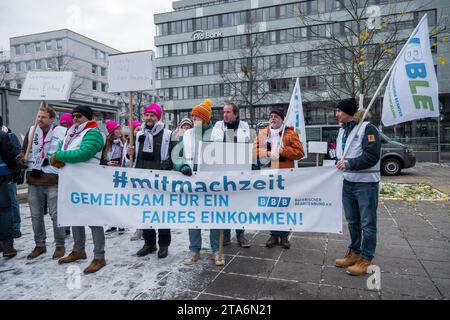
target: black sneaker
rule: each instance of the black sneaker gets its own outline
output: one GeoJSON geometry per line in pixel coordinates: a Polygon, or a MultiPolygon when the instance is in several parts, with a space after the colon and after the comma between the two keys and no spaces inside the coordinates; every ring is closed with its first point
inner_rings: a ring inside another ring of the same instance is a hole
{"type": "Polygon", "coordinates": [[[163,246],[159,248],[158,254],[158,258],[164,258],[168,256],[168,248],[167,246],[163,246]]]}
{"type": "Polygon", "coordinates": [[[105,231],[105,234],[110,233],[117,231],[117,227],[111,227],[105,231]]]}
{"type": "Polygon", "coordinates": [[[136,253],[138,255],[136,256],[142,257],[155,252],[157,249],[156,245],[153,246],[145,245],[136,253]]]}
{"type": "Polygon", "coordinates": [[[19,230],[15,230],[13,234],[13,238],[14,238],[16,239],[21,237],[22,235],[21,231],[19,230]]]}

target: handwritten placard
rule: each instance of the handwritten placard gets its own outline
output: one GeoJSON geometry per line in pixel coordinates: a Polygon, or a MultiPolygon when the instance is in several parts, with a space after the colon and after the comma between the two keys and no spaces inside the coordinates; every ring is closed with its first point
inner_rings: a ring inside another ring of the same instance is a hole
{"type": "Polygon", "coordinates": [[[139,52],[113,55],[109,56],[108,82],[109,86],[108,90],[110,93],[121,92],[140,91],[153,90],[153,84],[154,73],[153,62],[153,55],[151,51],[143,51],[139,52]]]}
{"type": "Polygon", "coordinates": [[[68,101],[70,97],[72,83],[73,81],[73,72],[28,72],[20,94],[19,100],[30,101],[68,101]]]}

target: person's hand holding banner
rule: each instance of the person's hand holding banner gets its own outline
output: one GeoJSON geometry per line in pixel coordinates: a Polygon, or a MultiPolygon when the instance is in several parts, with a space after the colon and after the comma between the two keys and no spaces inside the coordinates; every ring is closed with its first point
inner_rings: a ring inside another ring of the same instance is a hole
{"type": "Polygon", "coordinates": [[[57,160],[56,157],[56,155],[53,155],[51,159],[51,162],[54,167],[59,168],[63,168],[65,165],[65,163],[57,160]]]}
{"type": "Polygon", "coordinates": [[[189,165],[185,165],[180,169],[182,170],[180,170],[182,174],[188,176],[192,176],[192,170],[189,165]]]}

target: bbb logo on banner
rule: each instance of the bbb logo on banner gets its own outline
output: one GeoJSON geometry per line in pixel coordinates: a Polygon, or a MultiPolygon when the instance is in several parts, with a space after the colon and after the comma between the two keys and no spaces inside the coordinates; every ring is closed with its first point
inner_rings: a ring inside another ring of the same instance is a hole
{"type": "Polygon", "coordinates": [[[291,199],[288,197],[258,197],[258,206],[261,207],[288,207],[291,199]]]}

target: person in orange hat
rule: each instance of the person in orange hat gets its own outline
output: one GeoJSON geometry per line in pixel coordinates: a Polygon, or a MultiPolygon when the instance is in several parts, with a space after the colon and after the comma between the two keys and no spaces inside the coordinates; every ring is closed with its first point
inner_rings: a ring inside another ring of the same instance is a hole
{"type": "MultiPolygon", "coordinates": [[[[212,111],[212,103],[210,99],[207,99],[193,108],[191,114],[194,127],[186,131],[178,144],[178,148],[174,148],[172,155],[172,160],[174,165],[174,169],[180,171],[187,176],[191,176],[193,171],[198,171],[196,160],[198,153],[199,141],[213,141],[211,137],[212,129],[211,119],[212,111]]],[[[192,265],[200,259],[200,254],[202,242],[201,239],[201,229],[189,229],[189,239],[190,243],[189,248],[190,251],[188,255],[182,262],[186,265],[192,265]]],[[[220,230],[216,229],[210,229],[210,240],[211,252],[216,266],[224,266],[226,261],[218,256],[219,246],[220,230]]]]}

